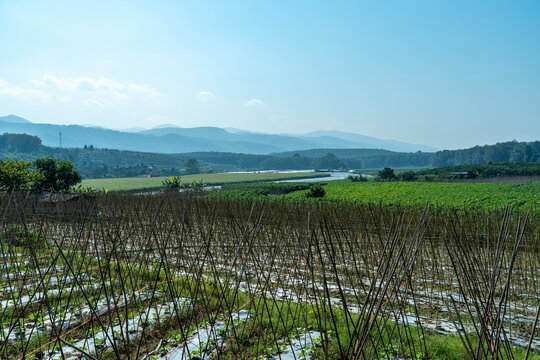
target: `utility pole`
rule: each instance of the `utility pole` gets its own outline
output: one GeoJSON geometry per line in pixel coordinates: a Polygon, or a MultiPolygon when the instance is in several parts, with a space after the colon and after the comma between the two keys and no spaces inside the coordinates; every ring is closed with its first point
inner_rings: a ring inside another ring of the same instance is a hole
{"type": "Polygon", "coordinates": [[[63,133],[59,132],[59,147],[62,148],[62,134],[63,133]]]}

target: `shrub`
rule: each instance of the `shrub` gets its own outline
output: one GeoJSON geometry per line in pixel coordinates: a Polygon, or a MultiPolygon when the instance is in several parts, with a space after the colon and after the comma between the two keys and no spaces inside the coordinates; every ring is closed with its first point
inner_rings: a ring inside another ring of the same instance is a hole
{"type": "Polygon", "coordinates": [[[168,179],[164,179],[162,182],[162,188],[170,190],[176,190],[181,189],[183,185],[180,176],[172,176],[168,179]]]}
{"type": "Polygon", "coordinates": [[[378,174],[379,177],[384,180],[393,180],[397,178],[392,168],[385,167],[384,169],[379,171],[378,174]]]}
{"type": "Polygon", "coordinates": [[[423,176],[422,180],[427,182],[431,182],[438,181],[439,179],[439,177],[437,175],[433,174],[427,174],[423,176]]]}
{"type": "Polygon", "coordinates": [[[195,192],[199,192],[204,191],[207,185],[202,179],[198,181],[193,181],[193,182],[189,184],[185,184],[184,187],[185,189],[189,189],[195,191],[195,192]]]}
{"type": "Polygon", "coordinates": [[[401,180],[406,181],[412,181],[417,180],[418,177],[415,172],[411,171],[406,171],[400,174],[400,176],[401,180]]]}
{"type": "Polygon", "coordinates": [[[306,194],[307,197],[314,198],[321,198],[325,196],[326,192],[326,190],[321,185],[317,184],[312,184],[314,185],[311,185],[307,193],[306,194]]]}
{"type": "Polygon", "coordinates": [[[359,175],[350,175],[346,178],[352,182],[367,182],[368,180],[369,179],[365,176],[359,175]]]}

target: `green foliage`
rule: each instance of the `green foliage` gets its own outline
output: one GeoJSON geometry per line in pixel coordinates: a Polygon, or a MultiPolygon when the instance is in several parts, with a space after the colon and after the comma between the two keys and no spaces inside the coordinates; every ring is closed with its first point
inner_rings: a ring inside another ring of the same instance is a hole
{"type": "Polygon", "coordinates": [[[181,176],[172,176],[169,178],[163,179],[162,184],[162,188],[170,190],[175,189],[180,189],[182,186],[181,176]]]}
{"type": "Polygon", "coordinates": [[[425,174],[427,175],[423,175],[419,176],[419,180],[427,182],[435,182],[440,180],[440,179],[437,175],[433,174],[425,174]]]}
{"type": "Polygon", "coordinates": [[[335,156],[333,153],[327,153],[325,156],[316,160],[312,163],[314,168],[319,169],[340,169],[347,168],[347,166],[344,161],[335,156]]]}
{"type": "Polygon", "coordinates": [[[68,191],[73,186],[81,182],[82,178],[71,162],[67,161],[60,161],[50,158],[41,158],[34,161],[35,168],[44,176],[32,187],[37,190],[44,190],[61,192],[62,191],[68,191]]]}
{"type": "Polygon", "coordinates": [[[392,180],[397,179],[393,169],[391,168],[385,167],[384,169],[378,172],[378,175],[381,179],[386,180],[392,180]]]}
{"type": "Polygon", "coordinates": [[[0,152],[19,153],[34,153],[40,151],[42,147],[41,139],[38,137],[25,134],[13,134],[5,133],[2,135],[0,135],[0,152]]]}
{"type": "Polygon", "coordinates": [[[37,184],[45,178],[38,170],[33,168],[33,164],[29,162],[8,160],[2,161],[0,159],[0,190],[7,191],[20,191],[32,189],[37,184]]]}
{"type": "Polygon", "coordinates": [[[0,240],[6,240],[10,245],[15,247],[22,246],[31,245],[36,246],[45,244],[45,240],[36,232],[31,230],[26,231],[22,226],[10,225],[3,229],[0,233],[0,240]]]}
{"type": "Polygon", "coordinates": [[[432,165],[436,167],[444,167],[465,164],[483,164],[491,162],[499,163],[502,162],[513,162],[536,163],[540,160],[540,141],[528,142],[523,142],[511,141],[509,142],[498,143],[494,145],[477,146],[467,149],[450,151],[450,150],[439,151],[433,155],[432,165]]]}
{"type": "Polygon", "coordinates": [[[482,164],[462,165],[437,168],[419,171],[415,174],[422,175],[433,175],[440,179],[471,178],[489,178],[498,177],[521,176],[540,176],[540,163],[510,163],[494,163],[482,164]]]}
{"type": "Polygon", "coordinates": [[[368,177],[360,175],[350,175],[346,178],[350,181],[353,182],[366,182],[368,181],[368,177]]]}
{"type": "Polygon", "coordinates": [[[184,188],[189,189],[191,189],[195,191],[202,191],[208,185],[203,181],[205,180],[201,179],[197,181],[195,180],[188,184],[185,184],[184,188]]]}
{"type": "MultiPolygon", "coordinates": [[[[540,182],[533,182],[521,185],[497,183],[474,183],[408,182],[378,182],[354,183],[347,181],[333,181],[325,185],[326,199],[339,201],[366,202],[390,204],[399,204],[423,206],[427,203],[444,207],[463,208],[471,209],[475,208],[496,209],[501,209],[509,205],[523,209],[534,209],[540,202],[540,182]]],[[[304,197],[305,192],[300,191],[289,194],[289,198],[300,199],[304,197]]]]}
{"type": "Polygon", "coordinates": [[[418,179],[418,177],[414,171],[405,171],[399,174],[399,178],[404,181],[414,181],[418,179]]]}
{"type": "Polygon", "coordinates": [[[79,182],[83,179],[70,161],[58,161],[48,158],[38,159],[32,163],[23,161],[11,161],[13,160],[0,161],[0,190],[14,191],[31,190],[66,191],[79,182]]]}
{"type": "Polygon", "coordinates": [[[532,163],[538,165],[540,160],[540,141],[522,142],[513,141],[459,150],[447,150],[430,153],[419,152],[413,153],[396,152],[379,149],[316,149],[268,155],[261,155],[209,152],[200,152],[185,154],[160,154],[97,148],[91,145],[86,145],[82,148],[59,148],[43,146],[39,137],[22,134],[6,134],[0,135],[0,159],[8,159],[29,161],[41,157],[48,157],[71,161],[83,176],[87,178],[128,177],[149,174],[155,177],[179,174],[182,167],[186,168],[188,173],[197,173],[206,172],[211,169],[217,172],[241,170],[288,169],[337,168],[350,169],[379,169],[384,166],[398,168],[421,168],[431,166],[439,167],[466,164],[481,164],[506,162],[511,163],[532,163]]]}
{"type": "Polygon", "coordinates": [[[213,192],[207,195],[208,197],[213,198],[245,199],[263,199],[272,196],[284,195],[296,191],[307,190],[312,185],[308,183],[302,183],[282,182],[278,183],[274,182],[270,182],[264,183],[259,182],[255,183],[247,183],[223,185],[220,191],[213,192]]]}
{"type": "Polygon", "coordinates": [[[178,190],[183,189],[197,191],[202,191],[207,185],[203,179],[182,183],[181,176],[172,176],[163,180],[162,184],[162,188],[168,190],[178,190]]]}
{"type": "Polygon", "coordinates": [[[199,174],[201,171],[199,162],[195,159],[193,158],[189,158],[191,159],[186,160],[185,165],[187,175],[188,174],[199,174]]]}
{"type": "Polygon", "coordinates": [[[326,191],[323,186],[322,186],[319,184],[312,184],[309,189],[306,193],[306,197],[313,198],[321,198],[325,196],[326,192],[326,191]]]}

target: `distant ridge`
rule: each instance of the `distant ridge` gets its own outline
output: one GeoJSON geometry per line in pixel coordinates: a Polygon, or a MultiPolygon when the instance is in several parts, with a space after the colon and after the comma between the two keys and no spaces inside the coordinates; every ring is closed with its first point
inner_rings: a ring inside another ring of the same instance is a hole
{"type": "Polygon", "coordinates": [[[363,135],[339,131],[325,130],[305,134],[309,137],[330,137],[342,139],[358,143],[364,143],[366,148],[376,148],[401,152],[414,152],[418,151],[429,152],[433,152],[439,150],[439,149],[418,144],[411,144],[393,140],[379,139],[363,135]]]}
{"type": "Polygon", "coordinates": [[[393,140],[383,140],[357,134],[335,131],[322,131],[299,135],[271,134],[257,133],[235,129],[230,131],[222,128],[209,126],[190,128],[183,128],[172,125],[162,125],[148,130],[136,131],[122,131],[93,126],[41,124],[33,123],[15,115],[0,117],[0,133],[24,133],[40,137],[44,145],[54,147],[59,146],[59,133],[62,132],[62,147],[82,147],[86,145],[102,148],[159,153],[181,153],[209,151],[255,154],[265,154],[326,148],[331,149],[355,148],[380,149],[401,152],[432,152],[438,150],[428,146],[411,144],[393,140]]]}
{"type": "Polygon", "coordinates": [[[8,123],[31,124],[31,122],[23,118],[19,117],[15,115],[6,115],[8,116],[0,117],[0,121],[2,121],[8,123]]]}

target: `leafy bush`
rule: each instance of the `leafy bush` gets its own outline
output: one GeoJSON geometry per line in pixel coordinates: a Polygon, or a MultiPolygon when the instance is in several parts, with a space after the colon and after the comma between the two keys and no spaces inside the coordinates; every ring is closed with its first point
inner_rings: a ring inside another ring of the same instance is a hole
{"type": "Polygon", "coordinates": [[[175,190],[181,189],[183,185],[180,176],[171,176],[171,177],[162,181],[162,187],[165,189],[172,190],[177,189],[175,190]]]}
{"type": "Polygon", "coordinates": [[[367,182],[368,180],[369,179],[365,176],[359,175],[350,175],[346,178],[352,182],[367,182]]]}
{"type": "Polygon", "coordinates": [[[438,176],[434,174],[426,174],[421,177],[421,180],[428,182],[431,182],[440,180],[438,176]]]}
{"type": "Polygon", "coordinates": [[[326,192],[326,191],[323,186],[322,186],[318,184],[314,184],[312,185],[311,185],[307,193],[306,194],[307,197],[314,198],[321,198],[325,196],[326,192]]]}
{"type": "Polygon", "coordinates": [[[401,180],[406,181],[413,181],[418,179],[418,178],[417,174],[413,171],[404,171],[406,172],[402,172],[400,175],[401,180]]]}
{"type": "Polygon", "coordinates": [[[189,183],[182,183],[181,176],[171,176],[171,177],[162,181],[162,188],[166,190],[189,190],[199,192],[204,190],[207,185],[202,179],[198,181],[193,181],[189,183]]]}
{"type": "Polygon", "coordinates": [[[37,169],[33,169],[33,164],[29,162],[8,160],[2,161],[0,159],[0,190],[7,191],[21,191],[28,190],[34,187],[38,182],[42,181],[44,177],[37,169]]]}
{"type": "Polygon", "coordinates": [[[204,179],[202,179],[198,181],[194,181],[188,184],[184,184],[183,188],[186,189],[188,189],[199,192],[204,190],[204,188],[208,185],[202,180],[204,179]]]}

